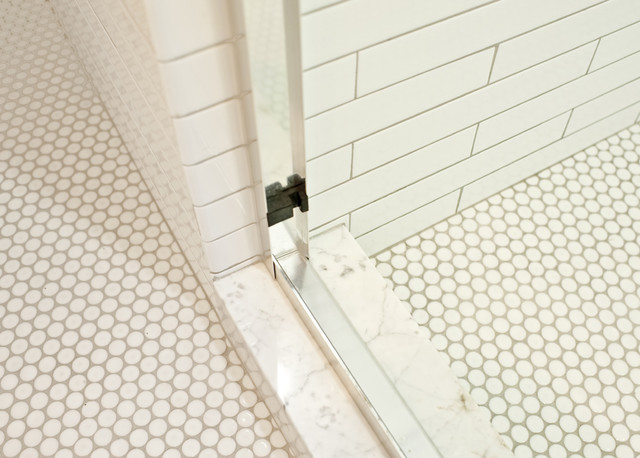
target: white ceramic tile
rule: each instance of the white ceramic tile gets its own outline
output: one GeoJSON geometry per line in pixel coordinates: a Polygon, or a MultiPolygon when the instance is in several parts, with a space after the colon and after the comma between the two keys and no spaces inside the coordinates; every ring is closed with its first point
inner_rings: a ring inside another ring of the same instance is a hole
{"type": "Polygon", "coordinates": [[[463,209],[531,175],[536,172],[560,161],[580,150],[598,141],[609,134],[633,123],[640,108],[640,104],[636,104],[570,135],[512,164],[486,176],[465,187],[462,194],[459,209],[463,209]]]}
{"type": "Polygon", "coordinates": [[[162,61],[171,60],[195,51],[231,38],[232,32],[229,16],[228,0],[191,0],[187,7],[172,0],[145,0],[149,23],[158,58],[162,61]]]}
{"type": "MultiPolygon", "coordinates": [[[[313,200],[314,210],[309,213],[309,224],[311,228],[315,228],[397,190],[443,168],[450,164],[470,155],[475,126],[426,147],[412,154],[391,163],[354,178],[319,195],[313,200]]],[[[402,206],[402,201],[397,203],[402,206]]],[[[439,196],[434,196],[432,200],[439,196]]]]}
{"type": "Polygon", "coordinates": [[[203,242],[209,242],[219,238],[227,234],[237,230],[254,222],[256,218],[256,211],[253,192],[252,188],[246,188],[231,195],[204,206],[195,208],[201,235],[203,242]]]}
{"type": "Polygon", "coordinates": [[[478,153],[474,153],[474,157],[478,157],[478,164],[487,162],[491,165],[480,167],[479,171],[483,172],[498,168],[514,160],[551,143],[561,138],[569,120],[570,112],[568,111],[560,115],[533,127],[478,153]]]}
{"type": "Polygon", "coordinates": [[[202,206],[247,187],[251,185],[252,181],[249,153],[246,147],[241,147],[192,166],[185,166],[184,170],[187,178],[187,182],[192,197],[193,205],[202,206]]]}
{"type": "Polygon", "coordinates": [[[461,98],[372,135],[354,144],[354,168],[360,171],[360,163],[366,169],[382,164],[398,156],[421,147],[485,119],[548,90],[572,80],[585,73],[596,44],[593,43],[544,63],[481,89],[461,98]]]}
{"type": "Polygon", "coordinates": [[[315,159],[307,162],[306,167],[307,177],[306,175],[307,193],[310,197],[319,193],[337,185],[349,179],[351,172],[352,145],[348,145],[332,152],[315,159]]]}
{"type": "Polygon", "coordinates": [[[462,94],[466,93],[485,84],[487,79],[493,51],[487,50],[377,92],[360,98],[310,119],[305,122],[306,149],[308,158],[312,158],[358,139],[417,114],[462,94]]]}
{"type": "Polygon", "coordinates": [[[159,64],[164,78],[164,85],[171,113],[175,116],[184,116],[230,98],[238,94],[238,83],[233,46],[229,44],[222,44],[196,53],[174,61],[159,64]]]}
{"type": "Polygon", "coordinates": [[[211,273],[215,275],[229,269],[229,267],[251,260],[257,261],[262,252],[259,229],[256,223],[226,235],[214,241],[203,243],[211,273]]]}
{"type": "Polygon", "coordinates": [[[329,109],[353,99],[355,95],[356,67],[356,55],[353,54],[304,72],[303,77],[304,115],[308,117],[329,109]]]}
{"type": "Polygon", "coordinates": [[[473,7],[486,3],[489,0],[464,0],[456,2],[447,2],[416,0],[398,0],[391,2],[380,0],[351,0],[314,13],[303,16],[301,24],[301,34],[304,69],[312,67],[402,34],[473,7]]]}
{"type": "Polygon", "coordinates": [[[461,191],[457,190],[435,200],[391,221],[385,219],[385,224],[363,235],[356,237],[356,239],[366,254],[370,256],[392,245],[398,241],[401,233],[406,238],[420,231],[425,227],[435,223],[455,213],[459,197],[461,191]]]}
{"type": "Polygon", "coordinates": [[[302,14],[306,14],[315,10],[331,5],[332,5],[340,2],[344,0],[300,0],[300,10],[302,14]]]}
{"type": "MultiPolygon", "coordinates": [[[[430,177],[426,177],[366,206],[354,211],[351,215],[351,231],[356,237],[388,222],[402,218],[414,210],[479,178],[527,154],[551,143],[561,137],[569,116],[568,112],[563,115],[553,119],[479,154],[458,163],[430,177]]],[[[391,235],[390,229],[385,229],[384,233],[388,234],[387,241],[391,235]]]]}
{"type": "Polygon", "coordinates": [[[625,108],[640,100],[640,74],[639,78],[630,83],[603,95],[574,109],[569,122],[566,133],[569,134],[581,129],[607,116],[625,108]]]}
{"type": "Polygon", "coordinates": [[[640,20],[640,9],[636,0],[611,0],[562,20],[530,32],[500,45],[492,74],[492,80],[500,79],[535,64],[593,40],[606,34],[640,20]]]}
{"type": "Polygon", "coordinates": [[[584,8],[602,0],[569,0],[560,2],[553,0],[545,0],[533,2],[526,0],[506,0],[492,3],[465,14],[450,19],[380,44],[360,52],[358,73],[361,78],[370,78],[368,89],[386,86],[495,44],[570,13],[584,8]]]}
{"type": "Polygon", "coordinates": [[[638,51],[640,51],[640,23],[636,23],[621,30],[604,37],[601,39],[590,69],[592,71],[602,67],[638,51]]]}
{"type": "Polygon", "coordinates": [[[237,147],[241,146],[245,143],[244,124],[241,102],[237,99],[226,102],[186,117],[175,119],[174,123],[182,160],[185,165],[195,164],[237,147]]]}
{"type": "Polygon", "coordinates": [[[608,66],[588,74],[574,81],[491,118],[481,123],[476,138],[476,150],[481,150],[512,136],[530,127],[588,101],[600,94],[607,92],[640,76],[640,52],[608,66]]]}

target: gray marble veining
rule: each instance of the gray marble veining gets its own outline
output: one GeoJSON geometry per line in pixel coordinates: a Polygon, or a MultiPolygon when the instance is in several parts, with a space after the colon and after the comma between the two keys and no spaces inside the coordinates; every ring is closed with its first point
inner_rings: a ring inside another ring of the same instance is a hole
{"type": "Polygon", "coordinates": [[[443,358],[433,346],[351,235],[343,225],[314,237],[311,242],[310,257],[314,266],[340,305],[349,319],[387,374],[394,382],[399,392],[444,458],[477,456],[488,457],[512,457],[513,455],[461,385],[443,358]]]}

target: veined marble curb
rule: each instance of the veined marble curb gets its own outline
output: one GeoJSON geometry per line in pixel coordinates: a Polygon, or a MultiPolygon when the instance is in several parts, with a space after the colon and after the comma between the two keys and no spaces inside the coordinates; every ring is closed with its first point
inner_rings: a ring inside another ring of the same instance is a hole
{"type": "Polygon", "coordinates": [[[514,456],[458,380],[443,358],[408,312],[347,229],[342,224],[312,238],[310,248],[310,257],[313,265],[359,334],[391,380],[443,457],[452,458],[474,457],[499,458],[514,456]]]}
{"type": "Polygon", "coordinates": [[[368,457],[375,458],[388,456],[384,449],[331,366],[302,322],[289,300],[263,264],[259,262],[215,281],[214,285],[223,302],[231,323],[225,329],[236,327],[237,334],[230,336],[238,351],[243,353],[242,357],[252,377],[287,438],[299,456],[322,458],[368,457]]]}

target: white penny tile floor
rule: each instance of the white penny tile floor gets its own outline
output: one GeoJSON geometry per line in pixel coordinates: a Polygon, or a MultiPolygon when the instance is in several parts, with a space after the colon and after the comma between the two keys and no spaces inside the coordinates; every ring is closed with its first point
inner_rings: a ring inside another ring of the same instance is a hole
{"type": "Polygon", "coordinates": [[[518,457],[630,457],[640,457],[640,126],[636,124],[554,166],[467,209],[375,256],[378,270],[388,279],[415,319],[423,328],[518,457]]]}
{"type": "Polygon", "coordinates": [[[289,457],[287,445],[225,335],[216,316],[145,185],[49,7],[27,8],[28,2],[2,0],[0,8],[0,457],[72,456],[257,457],[289,457]]]}

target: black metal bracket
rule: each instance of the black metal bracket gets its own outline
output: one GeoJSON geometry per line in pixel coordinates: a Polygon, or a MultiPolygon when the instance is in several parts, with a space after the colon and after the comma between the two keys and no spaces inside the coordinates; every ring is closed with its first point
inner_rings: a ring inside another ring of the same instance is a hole
{"type": "Polygon", "coordinates": [[[308,211],[308,198],[306,192],[306,186],[305,179],[296,174],[287,177],[287,186],[282,186],[281,182],[276,182],[269,185],[265,188],[267,203],[267,216],[268,226],[272,226],[280,222],[293,217],[293,208],[300,208],[301,213],[308,211]]]}

